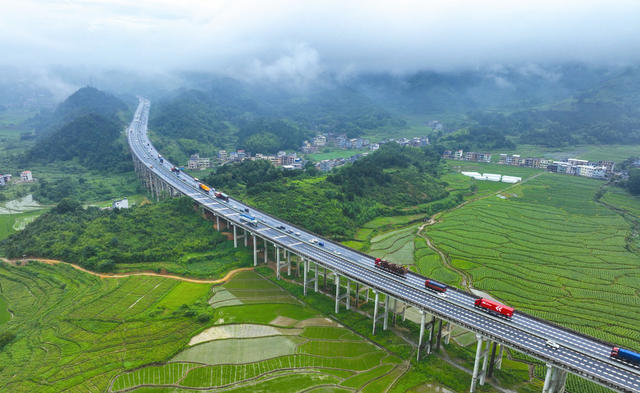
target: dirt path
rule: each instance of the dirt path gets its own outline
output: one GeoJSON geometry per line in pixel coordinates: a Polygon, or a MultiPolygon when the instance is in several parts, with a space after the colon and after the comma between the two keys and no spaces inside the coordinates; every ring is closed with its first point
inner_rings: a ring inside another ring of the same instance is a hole
{"type": "Polygon", "coordinates": [[[51,265],[61,264],[65,264],[70,266],[77,270],[102,278],[124,278],[132,276],[153,276],[174,279],[187,282],[198,283],[216,284],[226,282],[236,274],[243,271],[250,271],[254,268],[241,268],[235,269],[229,272],[221,279],[197,279],[184,277],[170,274],[166,274],[151,272],[140,272],[124,273],[110,274],[93,272],[82,267],[71,263],[58,260],[39,258],[27,258],[10,260],[4,258],[0,258],[4,262],[16,266],[16,262],[26,263],[31,260],[51,265]]]}
{"type": "Polygon", "coordinates": [[[547,172],[542,172],[525,179],[518,183],[513,184],[501,190],[474,198],[468,200],[454,207],[438,213],[436,214],[426,222],[418,228],[417,235],[425,240],[428,247],[439,254],[443,265],[447,268],[457,273],[461,278],[461,286],[470,292],[473,286],[472,276],[464,271],[456,268],[452,265],[449,256],[434,245],[431,239],[427,236],[425,228],[440,222],[442,222],[441,217],[445,214],[455,210],[459,209],[472,202],[488,198],[507,191],[517,186],[519,186],[537,177],[542,175],[547,172]]]}

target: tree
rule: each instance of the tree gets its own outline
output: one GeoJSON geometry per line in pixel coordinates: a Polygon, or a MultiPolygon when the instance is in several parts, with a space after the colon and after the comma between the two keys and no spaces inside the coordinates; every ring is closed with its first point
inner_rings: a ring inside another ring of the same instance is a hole
{"type": "Polygon", "coordinates": [[[631,193],[635,195],[640,195],[640,168],[634,168],[636,169],[631,169],[629,172],[629,179],[627,183],[627,187],[630,193],[631,193]]]}

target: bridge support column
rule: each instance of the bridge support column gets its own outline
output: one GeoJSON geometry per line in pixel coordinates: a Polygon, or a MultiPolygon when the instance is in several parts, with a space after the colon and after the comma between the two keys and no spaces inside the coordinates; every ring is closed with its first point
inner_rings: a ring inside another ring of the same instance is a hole
{"type": "Polygon", "coordinates": [[[289,250],[286,250],[287,266],[287,274],[290,278],[291,274],[291,254],[289,250]]]}
{"type": "Polygon", "coordinates": [[[264,238],[264,263],[267,264],[268,262],[268,243],[266,238],[264,238]]]}
{"type": "Polygon", "coordinates": [[[334,272],[335,276],[336,293],[335,298],[335,313],[337,314],[339,311],[340,291],[340,279],[338,274],[336,273],[338,272],[334,272]]]}
{"type": "Polygon", "coordinates": [[[443,333],[444,337],[444,343],[447,345],[449,345],[451,336],[452,334],[452,329],[453,325],[451,322],[447,322],[446,329],[443,333]]]}
{"type": "Polygon", "coordinates": [[[220,227],[220,221],[219,216],[216,215],[216,228],[219,232],[221,230],[220,227]]]}
{"type": "Polygon", "coordinates": [[[324,279],[324,283],[323,286],[325,291],[327,287],[327,268],[325,265],[324,270],[324,274],[323,281],[324,279]]]}
{"type": "Polygon", "coordinates": [[[307,273],[306,264],[308,263],[307,260],[303,259],[303,262],[305,266],[303,266],[303,295],[306,296],[307,294],[307,281],[308,283],[307,277],[307,273]]]}
{"type": "Polygon", "coordinates": [[[345,292],[346,298],[346,310],[350,310],[350,296],[351,284],[351,280],[347,278],[346,293],[345,292]]]}
{"type": "Polygon", "coordinates": [[[504,347],[500,343],[499,348],[498,355],[494,366],[496,370],[497,369],[500,370],[501,368],[502,361],[503,357],[503,353],[504,347]]]}
{"type": "Polygon", "coordinates": [[[253,253],[254,267],[257,266],[257,245],[256,238],[255,234],[252,234],[253,253]]]}
{"type": "Polygon", "coordinates": [[[543,393],[564,393],[566,384],[567,372],[556,367],[550,364],[547,364],[547,370],[544,383],[543,389],[543,393]]]}
{"type": "Polygon", "coordinates": [[[483,349],[485,341],[481,335],[476,335],[477,341],[476,357],[475,358],[471,384],[470,393],[475,393],[478,384],[483,385],[485,381],[485,376],[488,359],[488,347],[485,349],[483,349]],[[480,369],[480,361],[483,360],[482,365],[482,369],[480,369]]]}
{"type": "Polygon", "coordinates": [[[360,283],[356,282],[355,295],[355,307],[358,308],[359,306],[359,296],[360,298],[359,291],[359,284],[360,283]]]}
{"type": "Polygon", "coordinates": [[[237,226],[235,225],[233,225],[233,234],[234,244],[234,248],[236,248],[238,247],[237,242],[237,226]]]}
{"type": "Polygon", "coordinates": [[[416,360],[419,361],[420,357],[420,351],[421,349],[424,332],[425,322],[425,314],[424,310],[420,310],[421,316],[420,329],[418,345],[417,352],[417,356],[416,360]]]}
{"type": "Polygon", "coordinates": [[[378,305],[379,295],[377,291],[374,291],[375,295],[374,309],[373,322],[373,326],[372,335],[375,335],[376,321],[377,323],[378,315],[378,305]]]}
{"type": "Polygon", "coordinates": [[[486,341],[486,348],[483,353],[483,360],[479,381],[479,385],[483,386],[485,383],[485,378],[486,380],[488,362],[489,358],[489,354],[491,343],[491,341],[486,341]]]}
{"type": "Polygon", "coordinates": [[[276,274],[278,281],[280,278],[280,248],[276,245],[275,244],[276,262],[276,274]]]}
{"type": "Polygon", "coordinates": [[[248,245],[248,231],[245,229],[243,229],[244,233],[243,235],[244,247],[247,247],[248,245]]]}
{"type": "Polygon", "coordinates": [[[314,283],[314,292],[318,293],[318,277],[319,279],[318,272],[318,265],[316,261],[315,266],[314,283]]]}
{"type": "Polygon", "coordinates": [[[442,330],[443,320],[441,319],[439,319],[438,326],[438,331],[436,345],[436,350],[440,350],[441,341],[442,335],[442,330]]]}
{"type": "Polygon", "coordinates": [[[390,298],[388,294],[385,294],[384,308],[383,325],[383,330],[387,330],[388,326],[388,316],[389,308],[390,298]]]}

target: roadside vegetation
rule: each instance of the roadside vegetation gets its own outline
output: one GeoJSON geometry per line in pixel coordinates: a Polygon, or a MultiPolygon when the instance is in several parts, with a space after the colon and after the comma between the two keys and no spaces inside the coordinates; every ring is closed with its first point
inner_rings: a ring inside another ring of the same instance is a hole
{"type": "Polygon", "coordinates": [[[245,248],[235,249],[226,236],[214,230],[210,221],[204,220],[190,200],[183,198],[118,210],[101,210],[95,207],[82,208],[79,203],[65,198],[52,211],[37,218],[23,230],[11,236],[0,244],[8,258],[20,258],[24,255],[64,260],[94,271],[111,272],[138,270],[153,270],[199,277],[218,278],[231,268],[248,266],[251,260],[251,253],[245,248]]]}

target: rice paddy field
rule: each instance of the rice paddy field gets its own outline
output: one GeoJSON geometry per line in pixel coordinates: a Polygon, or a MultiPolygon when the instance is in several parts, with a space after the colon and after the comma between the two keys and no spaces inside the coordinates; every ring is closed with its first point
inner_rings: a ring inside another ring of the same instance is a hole
{"type": "Polygon", "coordinates": [[[406,372],[408,365],[399,357],[372,343],[306,305],[279,286],[253,272],[242,272],[225,284],[215,288],[210,303],[215,309],[215,325],[201,332],[191,344],[164,363],[153,363],[121,373],[113,379],[109,387],[109,392],[191,391],[195,390],[245,392],[288,392],[311,391],[351,392],[355,391],[378,392],[387,390],[406,372]]]}
{"type": "MultiPolygon", "coordinates": [[[[513,188],[501,198],[490,197],[472,202],[461,208],[443,214],[440,222],[428,228],[426,233],[436,246],[447,253],[453,266],[472,275],[474,286],[521,310],[599,338],[636,350],[640,350],[640,313],[634,312],[640,304],[640,256],[628,245],[631,224],[617,212],[593,199],[603,183],[597,180],[545,173],[513,188]]],[[[627,211],[637,212],[637,201],[613,191],[606,193],[604,199],[612,203],[626,206],[627,211]]],[[[443,276],[443,280],[456,285],[456,279],[443,276]]]]}
{"type": "Polygon", "coordinates": [[[35,202],[30,194],[24,197],[9,201],[0,203],[0,240],[4,239],[14,233],[23,229],[26,225],[34,220],[39,216],[47,211],[48,207],[42,206],[35,202]]]}

